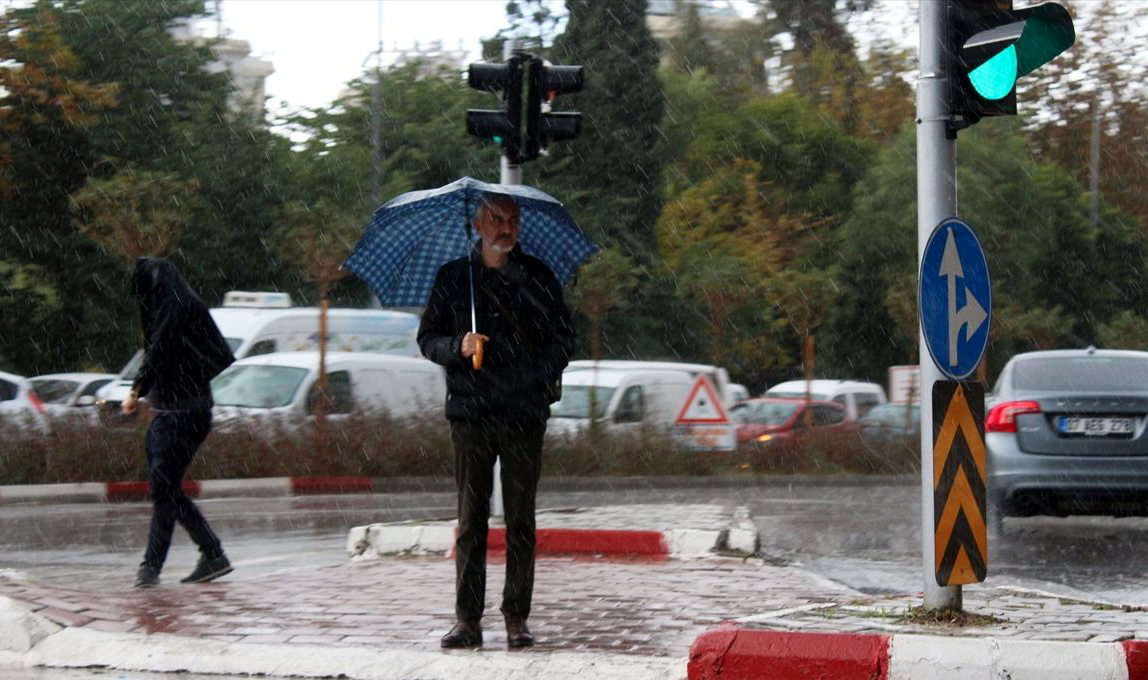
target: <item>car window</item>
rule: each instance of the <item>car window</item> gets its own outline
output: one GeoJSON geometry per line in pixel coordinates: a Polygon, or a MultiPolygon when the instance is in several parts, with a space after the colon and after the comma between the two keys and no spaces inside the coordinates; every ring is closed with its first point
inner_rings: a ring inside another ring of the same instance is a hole
{"type": "Polygon", "coordinates": [[[1018,390],[1076,392],[1087,392],[1098,391],[1106,393],[1125,391],[1148,391],[1148,360],[1136,357],[1091,356],[1060,356],[1031,358],[1017,361],[1013,370],[1013,386],[1018,390]]]}
{"type": "Polygon", "coordinates": [[[67,403],[80,384],[76,381],[57,379],[31,379],[30,383],[38,398],[44,403],[61,404],[67,403]]]}
{"type": "Polygon", "coordinates": [[[748,422],[756,424],[769,425],[780,425],[787,422],[800,405],[800,402],[785,402],[762,401],[754,403],[748,416],[748,422]]]}
{"type": "Polygon", "coordinates": [[[615,422],[624,423],[641,422],[644,415],[644,394],[641,386],[630,386],[623,394],[615,415],[615,422]]]}
{"type": "Polygon", "coordinates": [[[227,369],[211,382],[213,398],[217,405],[253,408],[272,408],[285,406],[292,401],[300,385],[308,374],[307,369],[294,367],[261,365],[237,365],[227,369]]]}
{"type": "Polygon", "coordinates": [[[277,345],[275,339],[268,339],[264,340],[261,340],[253,344],[251,348],[245,356],[249,357],[273,353],[276,352],[277,345]]]}
{"type": "Polygon", "coordinates": [[[16,383],[10,382],[6,380],[0,379],[0,401],[6,401],[15,399],[18,391],[18,387],[16,383]]]}
{"type": "Polygon", "coordinates": [[[97,391],[111,381],[110,379],[101,379],[99,380],[95,380],[89,383],[84,389],[79,396],[94,396],[97,391]]]}
{"type": "Polygon", "coordinates": [[[854,395],[858,416],[863,416],[874,408],[879,405],[879,401],[877,395],[872,393],[855,393],[854,395]]]}
{"type": "MultiPolygon", "coordinates": [[[[349,371],[334,371],[327,374],[327,391],[329,406],[327,415],[346,414],[353,410],[353,397],[349,371]]],[[[320,393],[318,380],[312,386],[307,403],[308,413],[312,413],[320,393]]]]}
{"type": "Polygon", "coordinates": [[[594,403],[594,418],[602,418],[605,410],[612,398],[615,388],[584,385],[563,385],[561,399],[551,405],[551,417],[590,419],[591,415],[591,403],[594,403]]]}
{"type": "Polygon", "coordinates": [[[844,406],[847,404],[847,400],[846,395],[842,394],[834,397],[832,401],[841,405],[844,406]]]}
{"type": "Polygon", "coordinates": [[[813,408],[813,426],[823,426],[835,424],[842,422],[845,418],[845,413],[843,409],[835,408],[825,405],[815,405],[813,408]]]}

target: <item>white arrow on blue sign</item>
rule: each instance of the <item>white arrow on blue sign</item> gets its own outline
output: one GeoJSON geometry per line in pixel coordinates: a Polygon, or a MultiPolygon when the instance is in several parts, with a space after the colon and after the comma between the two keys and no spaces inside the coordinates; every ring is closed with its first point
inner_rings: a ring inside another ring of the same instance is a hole
{"type": "Polygon", "coordinates": [[[918,307],[921,326],[930,355],[941,372],[954,380],[964,379],[974,371],[984,354],[988,340],[991,310],[991,292],[987,263],[981,246],[968,224],[957,218],[949,218],[942,221],[934,230],[925,247],[920,273],[918,307]]]}

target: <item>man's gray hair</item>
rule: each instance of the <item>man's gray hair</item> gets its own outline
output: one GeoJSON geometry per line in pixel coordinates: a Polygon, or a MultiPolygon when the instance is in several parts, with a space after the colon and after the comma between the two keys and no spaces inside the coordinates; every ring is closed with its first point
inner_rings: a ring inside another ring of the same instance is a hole
{"type": "Polygon", "coordinates": [[[517,208],[518,204],[511,195],[493,192],[483,192],[480,197],[474,216],[475,220],[481,220],[488,207],[512,205],[517,208]]]}

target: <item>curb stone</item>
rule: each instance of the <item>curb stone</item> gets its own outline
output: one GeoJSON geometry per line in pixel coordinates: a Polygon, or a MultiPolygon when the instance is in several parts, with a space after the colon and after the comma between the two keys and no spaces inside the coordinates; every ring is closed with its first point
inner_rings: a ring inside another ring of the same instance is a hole
{"type": "Polygon", "coordinates": [[[498,678],[508,680],[585,680],[588,676],[601,680],[674,680],[684,677],[685,658],[640,657],[603,653],[559,652],[538,653],[495,650],[441,652],[309,646],[272,646],[256,643],[232,643],[159,633],[148,635],[103,632],[69,627],[39,642],[17,662],[13,655],[0,652],[0,666],[102,667],[114,670],[314,678],[340,677],[352,680],[456,680],[460,678],[498,678]]]}
{"type": "Polygon", "coordinates": [[[1122,642],[1072,642],[898,634],[800,632],[746,629],[734,624],[725,624],[698,637],[691,648],[688,669],[688,680],[750,680],[754,678],[785,678],[789,680],[982,680],[1048,680],[1148,680],[1148,640],[1126,640],[1122,642]]]}

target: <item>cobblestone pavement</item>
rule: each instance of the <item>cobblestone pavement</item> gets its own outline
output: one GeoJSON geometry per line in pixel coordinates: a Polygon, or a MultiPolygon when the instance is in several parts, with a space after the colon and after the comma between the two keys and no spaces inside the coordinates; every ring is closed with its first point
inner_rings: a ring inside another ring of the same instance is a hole
{"type": "MultiPolygon", "coordinates": [[[[25,603],[42,615],[62,625],[116,632],[165,633],[235,642],[342,645],[438,650],[439,638],[453,622],[454,562],[441,557],[376,560],[316,569],[303,568],[253,581],[220,581],[202,586],[167,585],[147,591],[95,592],[0,580],[0,594],[25,603]]],[[[801,571],[765,565],[758,560],[724,559],[689,561],[624,561],[587,558],[543,558],[538,561],[531,626],[540,639],[536,650],[597,651],[655,656],[684,656],[695,638],[709,628],[736,615],[750,615],[830,600],[842,592],[801,571]]],[[[506,644],[498,607],[505,560],[492,557],[489,567],[485,644],[497,648],[506,644]]]]}
{"type": "MultiPolygon", "coordinates": [[[[540,641],[530,654],[552,651],[607,652],[641,656],[684,658],[696,636],[724,621],[737,620],[744,626],[840,632],[884,632],[1105,642],[1148,637],[1148,610],[1077,601],[1044,593],[986,584],[964,587],[964,612],[995,618],[975,625],[911,624],[902,617],[922,601],[919,593],[871,597],[803,570],[762,560],[715,556],[709,559],[639,561],[588,557],[542,557],[538,561],[531,625],[540,641]]],[[[438,651],[439,639],[453,621],[454,561],[440,557],[367,559],[333,566],[302,565],[245,579],[228,578],[203,586],[178,585],[176,574],[165,575],[165,585],[152,590],[105,591],[41,584],[0,574],[0,595],[23,603],[41,615],[64,626],[117,633],[169,634],[228,642],[438,651]]],[[[700,529],[719,529],[750,521],[743,510],[723,506],[646,505],[539,513],[539,527],[596,527],[600,529],[652,529],[687,524],[700,529]]],[[[498,610],[505,560],[492,554],[488,571],[486,648],[505,649],[505,635],[498,610]]]]}

